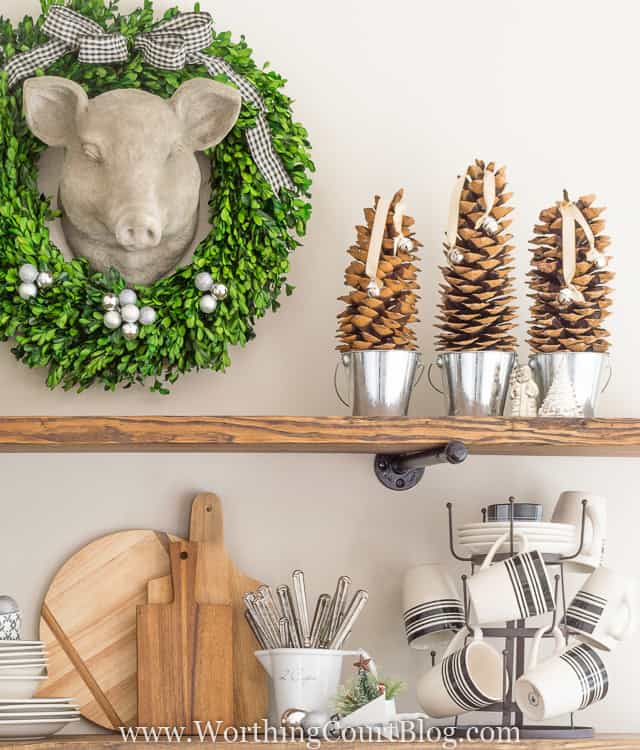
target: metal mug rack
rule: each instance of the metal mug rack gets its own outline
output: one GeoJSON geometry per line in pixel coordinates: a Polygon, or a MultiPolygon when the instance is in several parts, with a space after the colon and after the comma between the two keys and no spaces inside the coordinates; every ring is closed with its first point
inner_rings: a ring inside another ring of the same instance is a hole
{"type": "MultiPolygon", "coordinates": [[[[501,714],[501,727],[518,727],[520,739],[588,739],[594,736],[594,728],[576,726],[572,712],[568,726],[525,725],[523,716],[514,699],[514,687],[516,680],[526,672],[525,653],[527,639],[532,639],[539,629],[526,626],[526,620],[506,622],[504,627],[481,627],[484,637],[504,639],[505,646],[502,652],[504,659],[502,695],[504,700],[480,710],[484,712],[501,714]]],[[[555,626],[561,627],[567,644],[569,638],[567,630],[563,623],[567,607],[564,564],[577,558],[584,549],[587,499],[583,499],[582,507],[579,544],[575,553],[568,555],[542,553],[546,566],[554,566],[557,570],[554,576],[554,599],[555,603],[552,622],[543,637],[551,637],[555,626]],[[559,607],[563,613],[558,624],[559,607]]],[[[450,553],[456,560],[471,564],[471,575],[484,559],[484,555],[461,556],[455,549],[452,503],[447,502],[449,542],[450,553]]],[[[516,555],[515,546],[513,508],[515,498],[509,497],[510,509],[509,552],[496,554],[494,560],[499,561],[516,555]]],[[[471,635],[472,629],[469,622],[470,604],[467,582],[468,576],[462,574],[463,599],[465,626],[471,635]]],[[[468,727],[460,726],[456,717],[453,724],[463,736],[468,727]]],[[[431,651],[432,667],[436,660],[436,651],[431,651]]],[[[483,522],[486,522],[486,509],[482,508],[483,522]]]]}

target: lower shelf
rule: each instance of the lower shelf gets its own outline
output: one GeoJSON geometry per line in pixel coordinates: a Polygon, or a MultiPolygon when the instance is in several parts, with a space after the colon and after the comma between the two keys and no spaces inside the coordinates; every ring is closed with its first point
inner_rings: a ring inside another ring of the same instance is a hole
{"type": "MultiPolygon", "coordinates": [[[[125,742],[118,734],[55,736],[46,740],[11,742],[0,742],[0,747],[22,750],[124,750],[134,745],[149,745],[160,750],[169,750],[178,744],[205,745],[213,744],[210,738],[201,743],[197,737],[183,739],[181,744],[177,740],[147,743],[142,740],[125,742]]],[[[464,748],[470,750],[485,750],[492,747],[505,749],[510,746],[515,746],[519,750],[640,750],[640,734],[611,734],[597,736],[589,740],[533,740],[482,742],[467,740],[456,740],[464,743],[464,748]]],[[[389,742],[381,741],[367,742],[331,741],[322,743],[321,750],[351,750],[370,746],[378,750],[396,750],[399,744],[412,749],[432,747],[437,748],[454,747],[442,740],[430,742],[389,742]]],[[[307,750],[307,744],[303,742],[260,741],[228,742],[219,739],[216,744],[231,747],[238,744],[240,750],[307,750]]]]}

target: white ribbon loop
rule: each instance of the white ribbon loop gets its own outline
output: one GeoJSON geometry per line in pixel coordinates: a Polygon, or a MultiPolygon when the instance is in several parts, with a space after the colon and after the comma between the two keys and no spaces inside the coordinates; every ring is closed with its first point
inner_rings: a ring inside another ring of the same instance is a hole
{"type": "Polygon", "coordinates": [[[482,216],[476,221],[475,228],[476,229],[480,228],[490,217],[491,212],[494,206],[496,198],[496,186],[495,173],[489,169],[485,169],[483,177],[483,198],[485,206],[485,210],[482,216]]]}
{"type": "Polygon", "coordinates": [[[562,271],[565,287],[562,293],[573,302],[584,302],[584,295],[574,286],[573,281],[576,270],[576,233],[575,228],[576,220],[584,230],[583,222],[588,226],[585,232],[589,241],[590,247],[594,248],[594,241],[592,232],[584,217],[575,204],[568,200],[563,200],[558,205],[562,221],[561,235],[562,239],[562,271]]]}
{"type": "Polygon", "coordinates": [[[406,209],[405,204],[403,203],[399,203],[394,210],[393,223],[394,229],[396,233],[393,242],[393,255],[396,255],[398,250],[399,244],[403,238],[403,221],[406,209]]]}
{"type": "Polygon", "coordinates": [[[446,240],[447,256],[450,263],[456,251],[458,233],[459,215],[459,206],[463,188],[467,178],[467,174],[465,173],[457,177],[450,199],[448,225],[446,233],[446,240]]]}
{"type": "Polygon", "coordinates": [[[365,272],[369,279],[377,284],[377,275],[379,260],[383,242],[387,216],[391,205],[391,199],[380,197],[378,202],[371,232],[366,263],[365,272]]]}
{"type": "MultiPolygon", "coordinates": [[[[259,170],[276,195],[282,187],[295,191],[295,187],[273,145],[262,98],[255,86],[238,74],[224,59],[207,55],[201,51],[211,45],[213,39],[212,16],[203,12],[188,12],[159,23],[150,31],[136,35],[133,45],[134,49],[139,50],[146,64],[165,70],[180,70],[188,64],[204,65],[211,76],[223,74],[238,88],[243,100],[251,103],[257,110],[255,126],[245,131],[250,152],[259,170]]],[[[63,5],[52,5],[46,15],[43,30],[52,40],[27,52],[14,55],[4,67],[10,88],[20,81],[35,74],[38,69],[48,67],[69,52],[76,52],[81,63],[102,64],[127,61],[129,54],[126,38],[118,32],[107,32],[96,22],[63,5]]]]}

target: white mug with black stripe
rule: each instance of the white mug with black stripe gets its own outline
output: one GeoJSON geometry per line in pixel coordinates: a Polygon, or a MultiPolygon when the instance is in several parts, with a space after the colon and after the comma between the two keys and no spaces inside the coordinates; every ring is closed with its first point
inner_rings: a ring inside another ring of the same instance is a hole
{"type": "Polygon", "coordinates": [[[482,631],[478,628],[474,629],[473,637],[467,644],[468,632],[466,627],[457,633],[449,645],[441,662],[427,671],[418,682],[417,691],[418,701],[427,715],[432,718],[443,718],[481,709],[503,700],[504,677],[503,656],[483,640],[482,631]]]}
{"type": "Polygon", "coordinates": [[[567,648],[561,632],[557,627],[553,633],[557,650],[551,658],[541,663],[538,660],[541,641],[547,629],[542,627],[534,638],[529,666],[526,673],[515,682],[515,696],[518,707],[528,719],[538,721],[549,719],[583,709],[605,698],[608,691],[609,680],[606,666],[601,655],[591,645],[584,643],[567,648]]]}
{"type": "Polygon", "coordinates": [[[465,622],[463,605],[455,586],[444,566],[438,563],[432,563],[410,568],[405,575],[403,585],[403,614],[408,643],[412,648],[426,650],[444,648],[456,632],[464,626],[465,622]]]}
{"type": "Polygon", "coordinates": [[[518,542],[518,553],[499,562],[493,563],[496,553],[508,539],[510,533],[506,532],[494,544],[487,554],[479,570],[467,581],[471,605],[470,616],[471,622],[479,625],[523,619],[540,615],[552,611],[555,606],[551,585],[542,555],[538,550],[530,550],[527,538],[522,532],[514,532],[514,537],[518,542]]]}
{"type": "Polygon", "coordinates": [[[610,651],[634,632],[636,624],[637,592],[635,580],[605,567],[601,567],[594,571],[572,601],[567,610],[564,620],[567,630],[581,640],[603,650],[610,651]]]}

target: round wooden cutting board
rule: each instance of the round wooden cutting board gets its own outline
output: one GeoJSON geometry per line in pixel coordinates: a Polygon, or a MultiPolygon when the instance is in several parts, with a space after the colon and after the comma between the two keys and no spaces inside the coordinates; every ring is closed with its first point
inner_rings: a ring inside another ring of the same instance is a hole
{"type": "Polygon", "coordinates": [[[147,583],[170,573],[168,546],[171,541],[180,541],[179,537],[149,530],[131,530],[115,533],[95,540],[72,556],[60,569],[53,580],[43,602],[40,624],[40,637],[49,652],[49,677],[37,697],[71,697],[80,705],[82,716],[103,727],[113,730],[121,726],[135,725],[137,716],[136,633],[136,607],[147,603],[147,583]]]}

